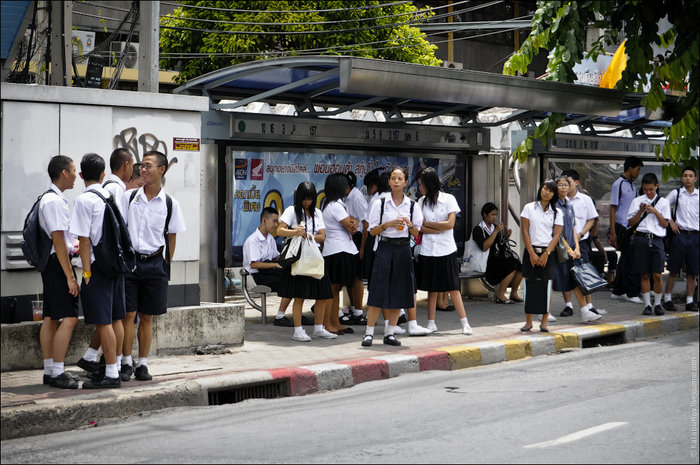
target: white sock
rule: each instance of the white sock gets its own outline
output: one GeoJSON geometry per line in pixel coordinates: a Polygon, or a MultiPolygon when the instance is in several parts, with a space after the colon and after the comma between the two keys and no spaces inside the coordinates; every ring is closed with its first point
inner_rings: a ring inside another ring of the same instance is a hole
{"type": "Polygon", "coordinates": [[[402,308],[400,311],[400,316],[403,315],[407,314],[405,313],[405,309],[402,308]]]}
{"type": "Polygon", "coordinates": [[[131,355],[127,355],[129,356],[123,356],[123,358],[122,360],[124,364],[131,366],[133,366],[133,360],[131,355]]]}
{"type": "Polygon", "coordinates": [[[341,309],[339,309],[338,314],[339,317],[343,317],[345,314],[345,312],[341,309]]]}
{"type": "Polygon", "coordinates": [[[298,336],[300,336],[304,334],[304,330],[302,326],[297,326],[299,327],[294,327],[294,334],[298,336]]]}
{"type": "Polygon", "coordinates": [[[314,327],[314,331],[322,331],[324,329],[324,325],[323,324],[317,325],[315,323],[314,327]]]}
{"type": "Polygon", "coordinates": [[[649,292],[645,292],[647,293],[642,293],[642,295],[643,301],[645,306],[649,306],[651,305],[650,296],[651,293],[649,292]]]}
{"type": "Polygon", "coordinates": [[[592,305],[591,304],[587,304],[583,306],[582,305],[581,310],[583,312],[590,311],[590,309],[592,305]]]}
{"type": "Polygon", "coordinates": [[[139,358],[138,362],[136,366],[147,366],[148,362],[148,361],[147,357],[139,357],[139,358]]]}
{"type": "Polygon", "coordinates": [[[53,373],[52,377],[56,377],[64,373],[64,362],[55,362],[54,360],[53,367],[53,373]]]}
{"type": "Polygon", "coordinates": [[[418,325],[416,320],[410,320],[409,319],[408,324],[409,329],[416,329],[418,325]]]}
{"type": "Polygon", "coordinates": [[[660,293],[654,293],[654,306],[661,305],[661,300],[662,294],[660,293]]]}
{"type": "Polygon", "coordinates": [[[83,357],[85,360],[93,362],[97,362],[98,356],[98,350],[88,347],[83,357]]]}
{"type": "Polygon", "coordinates": [[[428,320],[428,325],[433,325],[435,324],[435,320],[428,320]]]}
{"type": "Polygon", "coordinates": [[[460,321],[462,328],[463,329],[469,326],[468,321],[469,320],[465,317],[466,318],[461,318],[460,321]]]}
{"type": "Polygon", "coordinates": [[[111,378],[115,378],[119,376],[118,367],[118,363],[113,363],[115,364],[106,364],[105,369],[105,376],[111,378]]]}
{"type": "Polygon", "coordinates": [[[397,326],[389,325],[388,325],[386,329],[385,336],[389,336],[394,334],[396,327],[397,326]]]}
{"type": "Polygon", "coordinates": [[[44,369],[44,374],[47,375],[51,376],[53,373],[53,358],[49,358],[47,359],[43,359],[44,369]]]}
{"type": "Polygon", "coordinates": [[[366,326],[365,336],[366,335],[368,335],[373,336],[374,334],[375,327],[373,326],[366,326]]]}
{"type": "Polygon", "coordinates": [[[117,358],[117,363],[119,371],[121,371],[122,357],[123,359],[122,355],[118,355],[117,358]]]}
{"type": "Polygon", "coordinates": [[[359,316],[363,314],[363,310],[361,308],[359,309],[352,307],[351,310],[354,316],[359,316]]]}
{"type": "Polygon", "coordinates": [[[568,302],[567,303],[566,301],[565,306],[570,308],[573,309],[573,305],[572,305],[571,301],[568,302]]]}
{"type": "Polygon", "coordinates": [[[277,314],[275,318],[275,319],[279,319],[284,317],[285,316],[285,312],[280,310],[278,310],[277,314]]]}
{"type": "Polygon", "coordinates": [[[672,300],[672,294],[668,293],[665,293],[664,296],[664,301],[669,302],[673,301],[672,300]]]}
{"type": "Polygon", "coordinates": [[[689,304],[693,302],[693,296],[687,296],[686,299],[686,304],[689,304]]]}

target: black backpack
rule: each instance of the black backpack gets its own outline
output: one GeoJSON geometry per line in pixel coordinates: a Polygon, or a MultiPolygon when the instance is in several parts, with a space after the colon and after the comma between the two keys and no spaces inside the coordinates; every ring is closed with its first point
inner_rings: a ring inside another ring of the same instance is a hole
{"type": "Polygon", "coordinates": [[[128,229],[119,210],[116,206],[112,197],[105,198],[102,194],[94,190],[88,191],[102,198],[105,204],[103,223],[102,236],[98,244],[93,244],[93,250],[97,265],[102,273],[111,277],[116,277],[131,273],[136,269],[136,255],[132,245],[128,229]]]}
{"type": "MultiPolygon", "coordinates": [[[[166,200],[166,206],[167,212],[165,221],[164,230],[165,249],[166,253],[165,257],[165,261],[166,273],[170,279],[170,270],[171,266],[170,261],[170,249],[168,237],[168,230],[169,224],[172,214],[172,199],[167,193],[165,194],[166,200]]],[[[129,206],[130,206],[139,190],[134,188],[130,195],[129,202],[129,206]]]]}
{"type": "Polygon", "coordinates": [[[25,219],[24,226],[22,231],[23,239],[21,243],[21,249],[27,262],[40,272],[44,271],[48,263],[53,242],[51,236],[48,236],[41,228],[39,222],[39,208],[40,202],[44,195],[55,191],[49,189],[38,197],[38,198],[31,208],[25,219]]]}

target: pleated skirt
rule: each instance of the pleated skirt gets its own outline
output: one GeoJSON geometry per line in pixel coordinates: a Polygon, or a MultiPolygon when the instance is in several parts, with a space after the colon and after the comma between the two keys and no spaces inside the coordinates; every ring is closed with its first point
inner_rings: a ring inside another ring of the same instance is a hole
{"type": "Polygon", "coordinates": [[[460,284],[459,275],[455,258],[455,253],[448,255],[437,257],[419,255],[417,271],[417,285],[418,289],[430,292],[446,292],[460,289],[460,284]]]}
{"type": "Polygon", "coordinates": [[[291,266],[284,269],[280,282],[278,294],[280,297],[309,299],[314,300],[322,300],[332,298],[332,291],[327,274],[320,280],[312,277],[304,276],[291,276],[291,266]]]}
{"type": "Polygon", "coordinates": [[[355,254],[353,255],[346,252],[341,252],[324,257],[325,265],[325,273],[331,284],[338,284],[351,288],[355,280],[357,273],[359,254],[355,254]]]}
{"type": "Polygon", "coordinates": [[[413,308],[415,301],[416,286],[413,265],[412,252],[409,245],[394,245],[383,241],[379,243],[375,256],[372,273],[373,278],[369,283],[368,305],[385,309],[413,308]]]}

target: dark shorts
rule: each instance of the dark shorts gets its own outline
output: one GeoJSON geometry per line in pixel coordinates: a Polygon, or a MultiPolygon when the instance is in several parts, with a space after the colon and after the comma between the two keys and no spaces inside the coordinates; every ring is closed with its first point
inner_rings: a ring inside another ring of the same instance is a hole
{"type": "Polygon", "coordinates": [[[662,239],[659,238],[649,239],[642,233],[638,233],[634,238],[633,248],[634,260],[634,272],[641,274],[663,273],[665,261],[665,253],[662,239]]]}
{"type": "Polygon", "coordinates": [[[693,232],[681,231],[680,233],[673,236],[668,260],[668,269],[671,274],[678,274],[683,264],[685,264],[687,274],[693,276],[698,276],[700,267],[699,260],[700,262],[699,240],[700,236],[698,232],[693,232]]]}
{"type": "Polygon", "coordinates": [[[161,254],[144,260],[137,260],[137,267],[134,273],[125,276],[126,311],[130,312],[137,311],[149,315],[156,315],[165,314],[167,310],[168,277],[165,267],[165,262],[161,254]]]}
{"type": "Polygon", "coordinates": [[[590,262],[590,258],[591,244],[590,238],[587,238],[587,239],[579,241],[579,248],[581,255],[581,260],[585,263],[590,262]]]}
{"type": "Polygon", "coordinates": [[[273,292],[278,292],[283,270],[280,268],[269,268],[265,269],[260,269],[255,273],[250,273],[256,285],[264,285],[270,287],[273,292]]]}
{"type": "Polygon", "coordinates": [[[80,297],[82,305],[85,322],[87,324],[95,324],[99,325],[110,324],[115,320],[123,319],[125,315],[124,277],[117,278],[111,277],[106,275],[99,270],[99,266],[93,263],[92,270],[92,276],[87,284],[84,279],[81,284],[80,297]]]}
{"type": "Polygon", "coordinates": [[[41,274],[43,286],[43,314],[44,318],[49,317],[53,320],[57,320],[67,317],[78,317],[78,307],[79,299],[70,295],[65,275],[55,252],[50,257],[46,268],[41,274]]]}

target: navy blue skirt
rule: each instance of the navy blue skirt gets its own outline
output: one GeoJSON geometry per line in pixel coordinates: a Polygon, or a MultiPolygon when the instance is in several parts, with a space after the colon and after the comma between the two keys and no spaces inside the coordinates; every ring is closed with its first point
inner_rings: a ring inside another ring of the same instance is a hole
{"type": "Polygon", "coordinates": [[[372,273],[372,269],[374,264],[375,251],[374,250],[375,237],[368,234],[365,244],[364,256],[362,262],[362,278],[367,280],[369,284],[371,280],[372,273]]]}
{"type": "Polygon", "coordinates": [[[416,287],[412,254],[410,245],[396,245],[380,241],[374,259],[372,274],[374,278],[369,283],[368,306],[378,307],[384,309],[414,308],[416,287]]]}
{"type": "Polygon", "coordinates": [[[419,255],[419,262],[417,276],[417,287],[421,290],[431,292],[446,292],[456,290],[460,290],[460,284],[459,275],[455,258],[456,252],[445,256],[437,257],[419,255]]]}
{"type": "Polygon", "coordinates": [[[357,273],[359,254],[352,254],[345,252],[340,252],[324,257],[325,269],[325,273],[331,284],[338,284],[350,288],[353,286],[357,273]]]}

